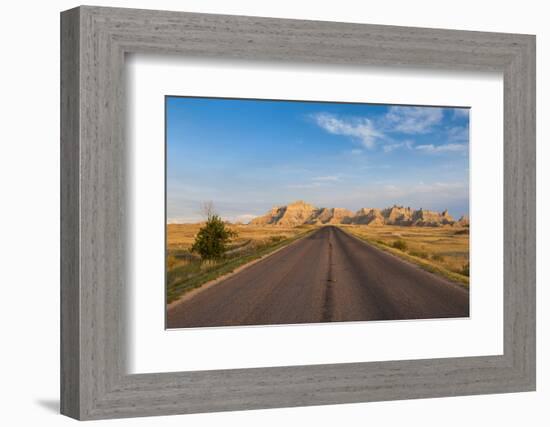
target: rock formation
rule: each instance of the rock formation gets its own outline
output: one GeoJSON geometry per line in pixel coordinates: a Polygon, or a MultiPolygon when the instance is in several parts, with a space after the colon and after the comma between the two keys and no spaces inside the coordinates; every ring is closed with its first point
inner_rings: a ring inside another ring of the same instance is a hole
{"type": "Polygon", "coordinates": [[[458,225],[465,227],[469,227],[469,217],[465,215],[462,215],[457,222],[458,225]]]}
{"type": "Polygon", "coordinates": [[[394,225],[403,226],[415,226],[436,227],[448,225],[469,226],[468,216],[462,216],[458,221],[454,220],[447,210],[440,212],[422,209],[414,210],[409,207],[395,205],[386,209],[370,208],[363,208],[354,213],[344,208],[317,208],[303,201],[297,201],[286,206],[274,207],[266,214],[251,220],[250,225],[274,225],[292,227],[304,224],[314,224],[318,225],[329,224],[352,224],[374,226],[394,225]]]}
{"type": "Polygon", "coordinates": [[[302,201],[298,201],[286,206],[272,208],[270,212],[263,216],[256,218],[251,221],[251,224],[258,225],[267,225],[271,224],[289,227],[297,226],[306,223],[311,217],[313,212],[317,210],[315,207],[302,201]]]}

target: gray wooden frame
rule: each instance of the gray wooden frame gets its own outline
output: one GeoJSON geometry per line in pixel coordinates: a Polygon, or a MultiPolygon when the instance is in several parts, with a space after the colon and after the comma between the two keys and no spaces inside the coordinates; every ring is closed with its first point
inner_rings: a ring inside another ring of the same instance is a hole
{"type": "Polygon", "coordinates": [[[61,413],[79,419],[93,419],[297,406],[535,390],[535,36],[506,34],[217,15],[93,7],[84,6],[61,13],[61,413]],[[125,53],[172,53],[189,57],[239,58],[328,64],[409,66],[456,70],[488,70],[504,73],[504,355],[437,359],[128,375],[125,369],[126,198],[124,107],[125,101],[124,68],[125,53]]]}

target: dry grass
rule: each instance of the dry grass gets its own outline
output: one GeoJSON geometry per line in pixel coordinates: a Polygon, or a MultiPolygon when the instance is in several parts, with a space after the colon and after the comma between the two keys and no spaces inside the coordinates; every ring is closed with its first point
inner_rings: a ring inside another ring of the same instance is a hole
{"type": "MultiPolygon", "coordinates": [[[[258,243],[264,243],[278,239],[287,239],[301,233],[306,229],[312,227],[294,227],[262,226],[240,225],[230,225],[229,228],[237,233],[237,237],[232,240],[232,246],[237,246],[251,242],[258,243]]],[[[168,250],[189,250],[193,243],[196,235],[203,224],[168,224],[167,229],[167,242],[168,250]]]]}
{"type": "Polygon", "coordinates": [[[343,229],[358,237],[374,244],[378,247],[415,263],[426,269],[445,276],[450,279],[469,285],[469,228],[453,227],[403,227],[395,226],[373,227],[354,225],[344,225],[343,229]]]}
{"type": "Polygon", "coordinates": [[[230,225],[229,228],[238,234],[232,240],[224,259],[213,261],[201,261],[197,255],[189,251],[202,224],[168,224],[167,229],[167,255],[166,259],[167,269],[167,299],[169,303],[188,291],[201,286],[205,283],[229,272],[242,265],[254,260],[290,243],[305,234],[315,229],[315,226],[303,226],[292,228],[288,227],[268,226],[230,225]]]}

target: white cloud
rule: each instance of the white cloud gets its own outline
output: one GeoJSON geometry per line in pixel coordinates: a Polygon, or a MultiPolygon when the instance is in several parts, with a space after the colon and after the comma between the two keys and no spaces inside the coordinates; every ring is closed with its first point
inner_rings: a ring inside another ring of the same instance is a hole
{"type": "Polygon", "coordinates": [[[409,140],[408,140],[398,143],[393,143],[387,144],[383,146],[383,151],[386,153],[392,152],[396,149],[404,147],[404,148],[411,149],[413,148],[413,142],[409,140]]]}
{"type": "Polygon", "coordinates": [[[418,150],[428,153],[433,153],[456,152],[461,152],[467,150],[467,144],[461,144],[451,143],[453,144],[448,144],[436,146],[437,145],[431,144],[419,145],[415,147],[418,150]]]}
{"type": "Polygon", "coordinates": [[[443,118],[443,108],[427,107],[412,107],[394,106],[389,108],[389,110],[384,119],[388,130],[412,134],[420,134],[429,132],[434,126],[440,123],[443,118]]]}
{"type": "MultiPolygon", "coordinates": [[[[343,118],[329,113],[320,113],[312,116],[318,126],[331,134],[347,136],[361,143],[364,148],[373,149],[379,143],[380,147],[386,154],[401,148],[411,149],[415,148],[428,152],[462,151],[466,148],[463,143],[468,143],[469,134],[467,126],[456,126],[445,129],[434,129],[443,122],[444,114],[444,109],[437,107],[425,107],[391,106],[386,114],[378,118],[356,117],[343,118]],[[390,136],[393,133],[416,134],[425,134],[435,131],[447,133],[447,145],[436,146],[432,144],[420,145],[414,148],[414,143],[411,139],[404,140],[396,139],[390,136]]],[[[362,154],[362,149],[353,149],[350,153],[355,155],[362,154]]],[[[454,111],[462,111],[465,109],[454,109],[454,111]]]]}
{"type": "Polygon", "coordinates": [[[363,146],[370,149],[374,148],[376,141],[385,135],[376,129],[373,121],[367,118],[362,118],[342,119],[327,113],[320,113],[312,116],[319,126],[328,132],[337,135],[348,136],[358,140],[363,146]]]}

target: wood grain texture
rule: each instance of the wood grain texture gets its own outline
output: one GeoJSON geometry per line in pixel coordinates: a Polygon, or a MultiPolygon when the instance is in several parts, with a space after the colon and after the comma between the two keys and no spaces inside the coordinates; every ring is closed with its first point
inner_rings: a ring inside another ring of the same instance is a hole
{"type": "Polygon", "coordinates": [[[61,79],[62,97],[60,116],[62,125],[60,131],[61,140],[60,155],[60,162],[62,166],[61,183],[61,243],[61,340],[61,374],[60,378],[61,394],[61,412],[76,418],[80,413],[80,386],[79,375],[80,371],[79,342],[80,307],[79,270],[79,165],[79,98],[80,94],[79,77],[79,10],[72,10],[65,13],[61,21],[61,79]]]}
{"type": "Polygon", "coordinates": [[[62,13],[62,89],[61,100],[62,134],[62,304],[62,413],[78,419],[94,419],[281,407],[534,390],[535,381],[535,36],[231,16],[108,8],[82,7],[62,13]],[[192,57],[313,63],[345,66],[382,65],[459,70],[502,71],[504,76],[504,154],[505,160],[504,237],[504,355],[497,356],[401,361],[129,375],[125,369],[126,346],[125,301],[128,270],[126,259],[128,236],[125,215],[127,209],[126,174],[124,55],[128,53],[174,54],[192,57]]]}

